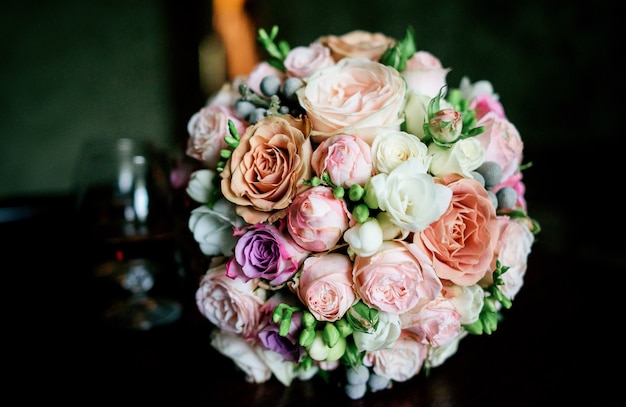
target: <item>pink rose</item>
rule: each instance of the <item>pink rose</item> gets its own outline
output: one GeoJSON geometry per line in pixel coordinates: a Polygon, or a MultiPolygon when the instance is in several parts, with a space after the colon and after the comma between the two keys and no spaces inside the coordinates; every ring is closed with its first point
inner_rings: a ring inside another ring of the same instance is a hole
{"type": "Polygon", "coordinates": [[[394,314],[402,314],[421,304],[425,304],[438,296],[442,288],[441,282],[435,273],[428,258],[406,242],[396,241],[385,241],[376,253],[368,257],[355,256],[353,276],[355,290],[360,298],[368,305],[377,309],[394,314]]]}
{"type": "Polygon", "coordinates": [[[287,229],[295,242],[306,250],[317,252],[329,250],[337,244],[350,223],[351,215],[344,200],[334,198],[332,188],[320,185],[304,191],[296,196],[293,202],[288,208],[286,217],[287,229]]]}
{"type": "Polygon", "coordinates": [[[187,128],[189,135],[187,142],[186,154],[190,157],[202,161],[205,166],[210,169],[215,170],[220,159],[220,151],[228,147],[223,138],[229,135],[228,119],[232,120],[238,132],[243,133],[247,124],[236,117],[233,107],[229,106],[214,104],[209,104],[193,115],[188,122],[187,128]]]}
{"type": "Polygon", "coordinates": [[[423,231],[414,235],[414,243],[431,256],[435,271],[440,278],[450,280],[459,285],[468,285],[475,284],[490,270],[495,269],[496,264],[495,249],[499,233],[499,226],[494,206],[486,190],[478,181],[455,174],[448,174],[437,181],[449,187],[452,192],[451,202],[446,212],[423,231]]]}
{"type": "Polygon", "coordinates": [[[202,278],[195,295],[197,306],[201,314],[217,327],[230,333],[248,336],[255,332],[260,321],[261,314],[260,309],[266,299],[265,291],[256,287],[252,281],[245,282],[241,280],[229,278],[226,274],[226,266],[222,264],[208,270],[202,278]]]}
{"type": "Polygon", "coordinates": [[[484,117],[487,113],[491,112],[495,113],[498,117],[502,119],[506,119],[503,106],[495,96],[491,94],[480,94],[475,97],[471,102],[469,108],[476,111],[475,119],[479,120],[484,117]]]}
{"type": "Polygon", "coordinates": [[[234,251],[234,257],[229,260],[226,266],[226,276],[235,279],[239,278],[245,281],[258,279],[272,287],[278,287],[290,280],[298,270],[304,260],[310,253],[298,246],[284,230],[270,224],[260,223],[243,229],[244,233],[237,241],[234,251]]]}
{"type": "Polygon", "coordinates": [[[242,136],[238,146],[233,152],[221,174],[222,179],[221,188],[224,197],[237,205],[237,212],[247,222],[251,224],[267,221],[271,222],[283,216],[285,210],[297,194],[308,187],[303,182],[311,177],[310,161],[313,152],[309,136],[310,124],[306,118],[296,119],[288,115],[281,116],[269,116],[248,127],[242,136]]]}
{"type": "Polygon", "coordinates": [[[290,50],[283,63],[286,69],[287,75],[290,77],[295,77],[303,79],[309,76],[316,70],[328,66],[334,65],[335,63],[330,53],[330,49],[319,43],[314,43],[307,47],[303,46],[296,47],[290,50]]]}
{"type": "Polygon", "coordinates": [[[393,346],[389,348],[375,351],[367,352],[363,362],[367,366],[371,366],[374,373],[397,382],[403,382],[409,380],[420,372],[428,353],[428,346],[422,343],[420,339],[415,333],[405,330],[403,330],[400,336],[393,346]]]}
{"type": "Polygon", "coordinates": [[[322,256],[311,256],[304,261],[297,288],[297,295],[318,321],[336,321],[342,318],[348,310],[357,300],[352,288],[352,263],[347,255],[336,253],[330,253],[322,256]]]}
{"type": "Polygon", "coordinates": [[[287,76],[281,71],[275,68],[265,61],[261,61],[263,62],[258,63],[253,70],[245,80],[245,84],[252,90],[259,95],[263,95],[260,89],[260,84],[263,79],[267,76],[275,76],[282,82],[287,76]]]}
{"type": "Polygon", "coordinates": [[[395,45],[396,40],[381,33],[373,33],[362,30],[355,30],[340,36],[330,35],[319,38],[319,42],[328,47],[331,51],[333,59],[337,61],[348,57],[353,58],[357,57],[364,58],[377,62],[387,49],[395,45]]]}
{"type": "Polygon", "coordinates": [[[476,137],[483,147],[485,151],[484,160],[497,162],[502,167],[502,180],[505,181],[518,171],[522,161],[523,147],[523,142],[519,133],[515,126],[507,120],[499,117],[495,112],[488,112],[482,119],[477,122],[477,126],[485,126],[485,131],[476,137]]]}
{"type": "Polygon", "coordinates": [[[401,73],[405,79],[409,88],[410,89],[419,93],[433,98],[439,93],[442,87],[446,85],[446,75],[450,72],[451,68],[443,68],[440,60],[430,53],[425,51],[417,51],[407,62],[406,68],[401,73]]]}
{"type": "Polygon", "coordinates": [[[458,313],[452,300],[441,297],[438,298],[428,303],[416,313],[411,312],[401,315],[402,325],[405,328],[417,334],[421,338],[422,343],[434,346],[440,346],[448,343],[455,339],[461,332],[460,314],[458,313]]]}
{"type": "Polygon", "coordinates": [[[315,150],[312,156],[312,167],[317,176],[321,178],[323,173],[327,172],[333,184],[347,188],[354,184],[364,185],[370,179],[373,174],[373,169],[371,149],[370,145],[355,135],[339,134],[338,135],[325,139],[315,150]]]}
{"type": "MultiPolygon", "coordinates": [[[[512,300],[522,287],[524,282],[524,278],[527,267],[527,259],[531,251],[532,245],[534,241],[534,236],[529,227],[528,221],[523,219],[513,219],[507,216],[499,216],[500,234],[497,247],[498,259],[502,266],[510,267],[501,277],[505,284],[498,287],[503,294],[508,298],[512,300]]],[[[481,283],[490,284],[493,282],[492,275],[489,272],[481,283]]]]}
{"type": "MultiPolygon", "coordinates": [[[[335,65],[318,70],[309,77],[305,85],[296,92],[301,106],[306,110],[313,127],[313,141],[318,142],[330,135],[323,133],[336,133],[340,130],[353,129],[364,129],[380,127],[386,127],[399,130],[403,120],[402,113],[404,107],[406,88],[404,80],[395,69],[363,58],[344,58],[335,65]]],[[[376,134],[371,134],[369,138],[373,139],[376,134]]],[[[370,144],[372,140],[365,140],[370,144]]]]}

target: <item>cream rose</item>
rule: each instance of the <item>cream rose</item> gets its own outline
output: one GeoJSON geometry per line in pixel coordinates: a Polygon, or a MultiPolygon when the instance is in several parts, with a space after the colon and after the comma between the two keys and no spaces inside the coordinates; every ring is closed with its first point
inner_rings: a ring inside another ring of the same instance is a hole
{"type": "Polygon", "coordinates": [[[434,176],[442,177],[446,174],[451,173],[459,174],[466,178],[472,178],[471,172],[477,169],[484,161],[484,150],[479,141],[473,137],[460,140],[455,143],[449,148],[441,147],[433,143],[428,146],[428,152],[432,158],[429,170],[434,176]]]}
{"type": "Polygon", "coordinates": [[[373,165],[377,173],[391,173],[396,167],[410,158],[418,158],[422,163],[424,168],[429,168],[431,158],[428,153],[428,147],[416,136],[403,131],[392,130],[388,131],[382,131],[374,138],[371,148],[371,153],[373,161],[373,165]]]}
{"type": "Polygon", "coordinates": [[[251,224],[275,220],[285,215],[284,211],[298,193],[307,188],[303,181],[310,179],[311,175],[310,161],[313,152],[309,136],[310,124],[306,118],[296,119],[289,115],[265,117],[254,125],[248,127],[221,174],[221,189],[225,198],[237,205],[237,213],[251,224]]]}
{"type": "Polygon", "coordinates": [[[225,356],[229,358],[245,373],[247,381],[253,383],[261,383],[265,382],[271,378],[272,372],[265,360],[262,349],[245,340],[244,337],[229,332],[214,330],[211,336],[211,345],[218,351],[225,356]]]}
{"type": "Polygon", "coordinates": [[[353,338],[356,346],[359,352],[366,351],[374,351],[391,347],[399,337],[401,332],[401,326],[400,317],[396,314],[392,314],[384,312],[378,312],[379,319],[377,329],[373,332],[364,332],[355,330],[353,333],[353,338]]]}
{"type": "MultiPolygon", "coordinates": [[[[406,90],[404,80],[396,70],[380,63],[361,58],[345,58],[333,66],[318,70],[307,78],[305,86],[296,91],[300,105],[305,109],[313,127],[313,141],[318,142],[341,130],[351,133],[356,129],[365,129],[375,127],[386,127],[399,130],[403,119],[402,114],[404,107],[406,90]]],[[[371,138],[365,141],[371,144],[371,138]]],[[[372,139],[375,134],[368,134],[372,139]]]]}

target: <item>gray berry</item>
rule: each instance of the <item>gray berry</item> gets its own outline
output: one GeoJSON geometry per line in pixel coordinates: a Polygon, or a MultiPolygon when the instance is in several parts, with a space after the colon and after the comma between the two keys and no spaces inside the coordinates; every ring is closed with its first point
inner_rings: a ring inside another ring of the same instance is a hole
{"type": "Polygon", "coordinates": [[[471,174],[473,178],[474,179],[480,183],[484,188],[485,185],[485,180],[481,173],[477,171],[472,171],[471,174]]]}
{"type": "Polygon", "coordinates": [[[268,75],[263,78],[260,83],[260,89],[262,93],[266,96],[272,96],[277,94],[280,88],[281,83],[279,78],[274,75],[268,75]]]}
{"type": "Polygon", "coordinates": [[[498,200],[495,193],[489,190],[487,192],[492,202],[493,207],[497,209],[498,207],[498,200]]]}
{"type": "Polygon", "coordinates": [[[510,209],[514,207],[517,201],[517,192],[513,188],[509,186],[505,186],[496,192],[496,196],[498,204],[497,205],[497,209],[510,209]]]}
{"type": "Polygon", "coordinates": [[[374,392],[385,389],[388,385],[389,383],[389,379],[383,376],[382,376],[375,374],[371,374],[368,381],[368,384],[372,392],[374,392]]]}
{"type": "Polygon", "coordinates": [[[256,108],[249,117],[248,121],[252,124],[254,124],[265,117],[267,113],[267,110],[263,108],[256,108]]]}
{"type": "Polygon", "coordinates": [[[367,383],[369,376],[369,370],[365,365],[360,365],[360,366],[347,369],[346,374],[346,378],[348,383],[354,385],[367,383]]]}
{"type": "Polygon", "coordinates": [[[365,395],[367,388],[366,384],[364,383],[362,384],[355,385],[351,384],[347,384],[345,387],[345,392],[348,397],[353,400],[356,400],[361,398],[365,395]]]}
{"type": "Polygon", "coordinates": [[[235,112],[238,118],[242,119],[247,120],[251,114],[255,111],[256,107],[252,102],[244,100],[237,100],[234,106],[235,112]]]}
{"type": "Polygon", "coordinates": [[[485,187],[490,188],[500,183],[503,176],[502,169],[498,163],[491,161],[485,161],[476,171],[480,173],[483,177],[485,181],[485,187]]]}
{"type": "Polygon", "coordinates": [[[299,78],[291,77],[286,79],[283,85],[283,89],[282,94],[289,100],[295,100],[296,96],[296,91],[304,86],[304,82],[299,78]]]}

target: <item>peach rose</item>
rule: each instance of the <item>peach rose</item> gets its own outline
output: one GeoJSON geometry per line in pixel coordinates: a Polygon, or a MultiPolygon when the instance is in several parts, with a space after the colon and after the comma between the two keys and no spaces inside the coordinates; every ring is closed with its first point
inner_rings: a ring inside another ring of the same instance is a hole
{"type": "Polygon", "coordinates": [[[359,57],[368,59],[372,61],[378,61],[387,49],[395,45],[396,40],[381,33],[374,33],[362,30],[355,30],[340,36],[331,35],[321,37],[318,41],[329,48],[334,59],[336,61],[349,57],[359,57]]]}
{"type": "Polygon", "coordinates": [[[363,363],[367,366],[371,366],[374,373],[397,382],[403,382],[410,379],[419,373],[428,354],[428,346],[422,343],[419,337],[414,333],[409,331],[403,330],[400,336],[393,346],[389,348],[366,353],[363,363]]]}
{"type": "Polygon", "coordinates": [[[311,177],[310,163],[312,154],[312,146],[309,138],[310,124],[307,118],[296,119],[288,115],[281,116],[268,116],[246,129],[221,174],[221,189],[225,198],[237,205],[237,212],[247,222],[251,224],[275,220],[284,216],[284,211],[297,194],[308,187],[303,182],[311,177]]]}
{"type": "Polygon", "coordinates": [[[377,252],[371,256],[367,257],[356,256],[354,262],[353,278],[355,290],[359,296],[367,305],[392,314],[402,314],[421,304],[425,304],[438,296],[442,288],[441,282],[435,273],[428,258],[408,243],[401,241],[385,241],[377,252]]]}
{"type": "Polygon", "coordinates": [[[304,191],[296,196],[287,210],[287,229],[294,241],[304,249],[317,252],[329,250],[337,244],[348,227],[352,216],[348,209],[344,200],[335,198],[330,187],[320,185],[304,191]]]}
{"type": "Polygon", "coordinates": [[[342,318],[348,310],[357,300],[352,288],[352,263],[347,255],[336,253],[330,253],[322,256],[311,256],[304,261],[297,287],[297,295],[318,321],[336,321],[342,318]]]}
{"type": "MultiPolygon", "coordinates": [[[[369,129],[379,127],[386,127],[399,130],[403,119],[402,113],[404,108],[406,88],[404,80],[396,70],[385,65],[362,58],[344,58],[335,65],[318,70],[307,78],[306,84],[296,92],[300,105],[305,109],[313,127],[313,141],[318,142],[341,130],[351,133],[356,129],[369,129]]],[[[370,134],[371,139],[376,135],[370,134]]],[[[365,140],[370,144],[372,140],[365,140]]]]}
{"type": "Polygon", "coordinates": [[[465,178],[457,174],[448,174],[436,181],[448,186],[452,192],[451,202],[444,214],[422,231],[414,235],[414,243],[431,256],[434,269],[440,278],[450,280],[459,285],[469,285],[477,283],[488,271],[495,269],[496,263],[495,250],[499,234],[499,224],[493,204],[485,188],[476,180],[465,178]]]}
{"type": "Polygon", "coordinates": [[[417,51],[407,62],[406,68],[401,73],[405,79],[410,90],[414,91],[432,98],[438,94],[442,87],[446,86],[446,76],[452,69],[443,67],[439,59],[432,54],[426,51],[417,51]]]}

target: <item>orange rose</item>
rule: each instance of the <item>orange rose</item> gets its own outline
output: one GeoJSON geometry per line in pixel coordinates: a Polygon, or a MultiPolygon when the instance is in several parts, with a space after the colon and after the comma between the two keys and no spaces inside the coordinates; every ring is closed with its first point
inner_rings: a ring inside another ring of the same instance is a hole
{"type": "Polygon", "coordinates": [[[221,189],[225,198],[237,205],[236,212],[248,223],[253,224],[267,221],[272,222],[284,216],[285,210],[299,192],[307,188],[303,181],[311,177],[310,163],[313,150],[309,138],[311,126],[307,118],[297,119],[288,115],[266,117],[246,129],[237,148],[233,152],[221,174],[221,189]]]}
{"type": "Polygon", "coordinates": [[[452,190],[452,200],[447,210],[439,219],[432,223],[424,230],[414,236],[414,243],[431,255],[436,274],[442,279],[449,280],[459,285],[464,286],[475,284],[489,271],[495,269],[496,265],[495,249],[498,242],[499,232],[499,224],[493,204],[485,188],[476,180],[464,178],[457,174],[448,174],[436,181],[446,185],[452,190]]]}

